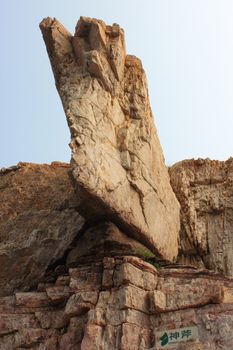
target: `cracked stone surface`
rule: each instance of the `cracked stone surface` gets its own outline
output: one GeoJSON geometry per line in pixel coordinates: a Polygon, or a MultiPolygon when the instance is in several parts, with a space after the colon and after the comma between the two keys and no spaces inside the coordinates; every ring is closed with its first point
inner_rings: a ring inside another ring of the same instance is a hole
{"type": "Polygon", "coordinates": [[[116,24],[110,26],[99,20],[81,17],[77,24],[74,36],[69,33],[56,19],[46,18],[40,24],[55,78],[56,84],[63,106],[71,132],[72,166],[80,201],[80,209],[83,216],[100,217],[104,215],[149,248],[161,258],[172,261],[176,258],[178,250],[179,216],[179,204],[172,190],[167,169],[165,165],[162,151],[154,124],[149,101],[146,77],[141,62],[138,58],[126,54],[123,30],[116,24]]]}
{"type": "Polygon", "coordinates": [[[178,261],[184,263],[190,263],[197,266],[205,266],[210,269],[232,276],[233,276],[233,157],[225,161],[212,161],[208,159],[188,160],[183,161],[176,164],[170,168],[171,183],[181,205],[181,222],[180,249],[178,261]]]}
{"type": "Polygon", "coordinates": [[[77,205],[77,198],[72,183],[70,175],[70,165],[55,162],[50,165],[40,165],[28,163],[20,163],[16,166],[4,170],[0,170],[0,194],[1,198],[0,209],[0,296],[6,295],[18,289],[25,290],[38,283],[39,279],[43,277],[47,267],[63,257],[65,252],[84,224],[84,220],[81,216],[75,209],[77,205]]]}
{"type": "Polygon", "coordinates": [[[178,268],[161,268],[160,270],[138,258],[130,256],[108,257],[92,262],[86,260],[84,264],[74,268],[70,268],[66,275],[59,275],[49,287],[44,283],[39,284],[37,290],[17,293],[4,297],[0,297],[0,350],[22,349],[41,350],[95,350],[99,349],[116,350],[151,350],[160,349],[160,339],[159,334],[165,330],[186,329],[196,326],[196,337],[171,347],[176,350],[211,350],[232,350],[233,304],[233,280],[205,270],[178,268]]]}

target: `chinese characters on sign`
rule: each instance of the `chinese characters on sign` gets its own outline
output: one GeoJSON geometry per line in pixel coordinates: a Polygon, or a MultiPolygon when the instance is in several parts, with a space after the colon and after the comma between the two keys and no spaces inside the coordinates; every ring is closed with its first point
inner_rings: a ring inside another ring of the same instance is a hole
{"type": "Polygon", "coordinates": [[[159,350],[164,349],[168,349],[173,347],[177,344],[181,342],[188,342],[198,340],[198,331],[197,327],[184,327],[186,328],[181,328],[177,329],[167,330],[156,332],[156,349],[159,350]]]}

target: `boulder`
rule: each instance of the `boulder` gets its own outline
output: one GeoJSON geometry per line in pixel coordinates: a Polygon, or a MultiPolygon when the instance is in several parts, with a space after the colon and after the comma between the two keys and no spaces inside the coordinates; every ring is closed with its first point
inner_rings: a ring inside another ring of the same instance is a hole
{"type": "Polygon", "coordinates": [[[125,232],[131,235],[146,246],[163,259],[172,261],[176,258],[178,250],[179,216],[179,205],[171,187],[168,173],[154,123],[149,100],[146,77],[141,62],[137,57],[126,55],[123,30],[116,24],[110,26],[99,20],[81,17],[77,24],[74,37],[55,19],[46,18],[40,24],[55,78],[57,88],[63,104],[71,134],[71,141],[72,157],[71,164],[80,202],[80,212],[87,218],[97,218],[104,217],[114,222],[125,232]]]}

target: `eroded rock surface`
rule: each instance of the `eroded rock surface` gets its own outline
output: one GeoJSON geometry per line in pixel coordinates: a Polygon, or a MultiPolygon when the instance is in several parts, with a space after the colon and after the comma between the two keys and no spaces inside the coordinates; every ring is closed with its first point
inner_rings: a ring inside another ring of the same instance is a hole
{"type": "Polygon", "coordinates": [[[61,259],[83,225],[84,219],[76,212],[77,198],[72,184],[69,165],[61,163],[53,163],[50,165],[39,165],[27,163],[19,163],[18,166],[0,171],[0,267],[0,296],[11,293],[19,288],[27,290],[31,286],[35,285],[44,274],[48,266],[61,259]]]}
{"type": "Polygon", "coordinates": [[[171,183],[181,205],[181,235],[180,239],[181,243],[180,252],[178,261],[185,263],[191,263],[199,266],[203,265],[210,269],[229,275],[233,276],[233,157],[226,161],[205,160],[201,159],[195,160],[186,160],[178,163],[170,168],[171,183]]]}
{"type": "Polygon", "coordinates": [[[84,199],[80,204],[80,209],[85,216],[99,216],[103,215],[117,224],[154,252],[164,259],[172,261],[176,258],[178,247],[177,239],[179,231],[179,205],[171,188],[168,174],[154,124],[149,101],[146,78],[142,65],[139,59],[133,56],[126,55],[123,30],[116,24],[109,26],[99,20],[81,17],[77,25],[73,37],[56,19],[46,18],[40,24],[55,77],[56,85],[62,101],[71,133],[71,142],[73,175],[76,180],[79,197],[84,199]]]}
{"type": "Polygon", "coordinates": [[[153,266],[135,257],[124,256],[112,258],[106,257],[94,263],[86,263],[75,268],[71,268],[66,275],[61,275],[48,287],[46,283],[40,283],[37,290],[22,293],[0,298],[0,349],[65,350],[69,349],[82,350],[102,349],[115,350],[153,350],[161,348],[161,340],[159,334],[171,334],[166,340],[177,339],[177,329],[186,330],[183,341],[171,347],[176,350],[205,350],[220,349],[231,350],[233,338],[232,334],[233,320],[233,281],[215,274],[204,271],[192,269],[164,269],[158,270],[153,266]],[[195,338],[189,335],[190,330],[195,329],[195,338]]]}
{"type": "Polygon", "coordinates": [[[95,261],[97,256],[99,258],[103,258],[106,256],[111,256],[132,255],[145,258],[150,259],[154,258],[154,254],[148,249],[137,241],[120,231],[118,227],[111,222],[102,222],[92,226],[84,231],[82,235],[79,236],[74,245],[67,256],[67,260],[66,262],[67,266],[76,265],[87,260],[90,261],[91,259],[95,261]]]}

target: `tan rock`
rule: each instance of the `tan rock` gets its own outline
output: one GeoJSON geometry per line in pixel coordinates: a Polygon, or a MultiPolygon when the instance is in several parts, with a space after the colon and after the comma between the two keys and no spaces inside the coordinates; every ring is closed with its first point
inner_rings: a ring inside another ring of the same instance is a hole
{"type": "Polygon", "coordinates": [[[81,345],[81,350],[97,350],[102,348],[100,347],[105,348],[102,346],[103,342],[103,338],[102,340],[103,332],[103,328],[97,325],[93,324],[89,324],[85,329],[85,331],[83,339],[81,345]]]}
{"type": "Polygon", "coordinates": [[[197,160],[187,160],[176,164],[170,169],[171,183],[181,205],[181,220],[182,218],[180,245],[179,262],[193,264],[198,266],[202,264],[208,268],[228,275],[233,276],[233,158],[224,162],[199,159],[197,160]]]}
{"type": "Polygon", "coordinates": [[[133,309],[147,313],[149,312],[149,296],[148,292],[144,290],[134,286],[128,285],[130,286],[122,287],[119,290],[118,295],[116,295],[116,303],[118,298],[118,300],[120,309],[125,309],[129,308],[133,309]]]}
{"type": "Polygon", "coordinates": [[[176,269],[166,269],[165,271],[161,269],[161,275],[165,274],[159,278],[156,293],[160,291],[166,296],[166,307],[160,310],[161,312],[199,307],[210,304],[223,302],[223,294],[225,279],[219,276],[217,280],[215,274],[205,271],[194,271],[186,269],[179,269],[179,273],[176,269]]]}
{"type": "Polygon", "coordinates": [[[72,165],[80,200],[80,211],[87,217],[96,217],[104,215],[122,227],[124,231],[131,235],[161,257],[168,260],[173,260],[177,257],[178,246],[177,239],[179,231],[179,205],[171,188],[168,174],[154,124],[149,102],[146,78],[140,60],[133,56],[126,56],[123,31],[118,25],[106,26],[103,21],[81,17],[76,27],[74,37],[55,19],[48,18],[43,20],[40,25],[51,62],[57,86],[67,118],[71,133],[72,165]]]}
{"type": "Polygon", "coordinates": [[[71,296],[66,305],[65,311],[64,311],[66,316],[69,317],[77,316],[82,315],[86,313],[92,308],[96,305],[98,298],[98,292],[90,292],[86,291],[88,292],[83,292],[77,293],[71,296]]]}
{"type": "Polygon", "coordinates": [[[71,292],[70,293],[70,288],[67,286],[55,286],[47,288],[46,289],[46,293],[49,299],[52,303],[59,303],[57,304],[64,302],[64,301],[69,299],[71,292]]]}
{"type": "Polygon", "coordinates": [[[120,349],[125,350],[130,350],[147,349],[152,348],[153,338],[152,332],[149,330],[142,327],[140,327],[134,324],[124,323],[122,326],[122,332],[121,345],[120,349]]]}
{"type": "Polygon", "coordinates": [[[157,275],[147,271],[143,271],[140,269],[131,264],[126,262],[126,263],[121,264],[119,269],[115,272],[114,277],[114,284],[115,286],[119,286],[127,284],[133,284],[138,287],[147,290],[153,290],[156,288],[157,282],[157,275]]]}
{"type": "Polygon", "coordinates": [[[35,286],[39,279],[43,277],[48,266],[61,258],[81,228],[84,222],[83,218],[76,212],[77,198],[74,192],[70,175],[70,169],[67,164],[59,163],[53,163],[50,165],[39,165],[27,163],[19,163],[17,167],[0,172],[0,280],[0,296],[6,295],[17,289],[24,288],[24,291],[31,286],[35,286]]]}
{"type": "Polygon", "coordinates": [[[229,303],[233,304],[233,288],[230,288],[224,287],[222,291],[222,293],[221,297],[220,302],[225,303],[229,303]]]}
{"type": "Polygon", "coordinates": [[[167,303],[166,296],[162,291],[156,290],[150,293],[150,301],[151,305],[150,309],[152,313],[159,313],[167,310],[167,303]]]}
{"type": "MultiPolygon", "coordinates": [[[[233,280],[207,270],[176,267],[171,268],[165,267],[158,270],[136,257],[124,256],[120,257],[106,257],[100,262],[88,262],[68,271],[76,281],[81,283],[81,290],[71,296],[67,302],[56,304],[50,300],[47,307],[48,298],[45,292],[16,293],[16,296],[0,297],[0,350],[18,349],[25,350],[80,350],[101,349],[114,350],[118,349],[137,350],[155,349],[159,345],[155,342],[166,332],[173,333],[189,329],[193,329],[192,338],[183,339],[174,349],[185,350],[190,349],[194,350],[231,349],[233,320],[233,280]],[[119,285],[105,286],[105,291],[100,283],[94,290],[90,290],[89,276],[85,281],[84,275],[94,276],[98,272],[103,277],[105,270],[113,272],[113,276],[120,271],[130,274],[130,278],[117,279],[119,285]],[[149,275],[155,273],[157,281],[153,289],[146,290],[142,281],[149,279],[149,275]]],[[[68,286],[59,286],[55,285],[52,297],[58,287],[66,290],[68,286]]],[[[67,275],[58,277],[61,282],[64,277],[72,277],[67,275]]]]}
{"type": "Polygon", "coordinates": [[[17,293],[15,294],[16,300],[16,305],[19,306],[23,306],[27,307],[36,308],[40,307],[47,306],[50,304],[50,300],[48,298],[47,294],[44,292],[28,292],[24,293],[17,293]]]}

